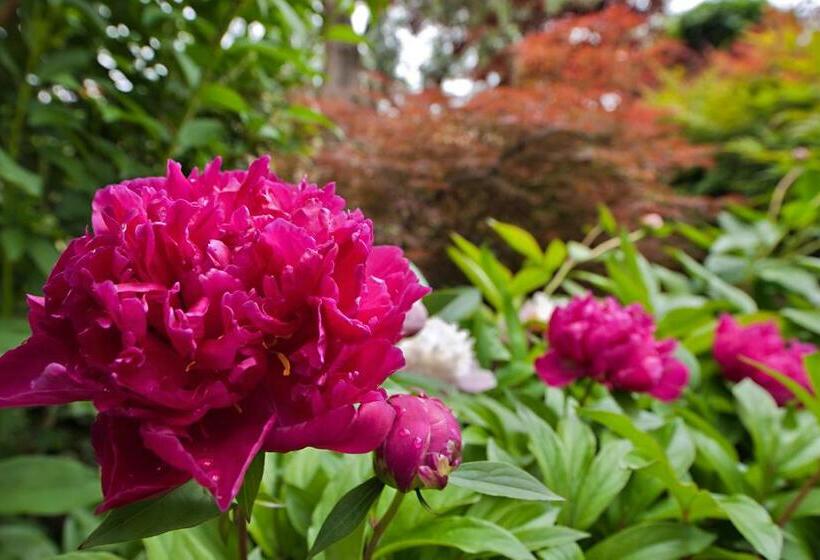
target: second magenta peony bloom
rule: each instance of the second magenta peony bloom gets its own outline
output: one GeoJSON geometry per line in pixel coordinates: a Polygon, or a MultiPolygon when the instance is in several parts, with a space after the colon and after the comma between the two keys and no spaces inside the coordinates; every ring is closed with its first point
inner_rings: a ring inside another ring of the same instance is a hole
{"type": "Polygon", "coordinates": [[[779,405],[783,405],[790,401],[794,396],[787,387],[754,365],[743,360],[744,357],[762,364],[792,379],[807,389],[812,390],[802,358],[818,350],[813,344],[796,341],[784,341],[774,321],[741,326],[729,315],[722,315],[716,330],[713,351],[715,359],[721,367],[725,376],[732,381],[740,381],[745,378],[749,378],[769,392],[779,405]]]}
{"type": "Polygon", "coordinates": [[[552,386],[561,387],[581,378],[591,378],[611,389],[648,393],[659,400],[670,401],[678,398],[688,382],[688,370],[684,364],[672,356],[677,342],[673,340],[656,340],[654,336],[655,327],[652,317],[638,304],[623,306],[610,297],[600,300],[587,296],[574,298],[569,304],[554,311],[550,320],[547,334],[549,351],[535,362],[536,371],[543,381],[552,386]]]}
{"type": "Polygon", "coordinates": [[[0,359],[0,407],[48,405],[91,399],[99,412],[93,428],[93,442],[102,471],[103,511],[173,488],[192,478],[211,491],[221,509],[227,509],[241,486],[245,470],[259,451],[289,451],[309,446],[353,453],[369,452],[379,445],[393,425],[394,407],[387,403],[380,384],[404,363],[397,346],[406,312],[426,293],[397,247],[374,246],[372,224],[358,211],[349,211],[332,186],[290,185],[269,173],[269,159],[261,158],[246,171],[221,171],[219,159],[186,177],[178,164],[170,162],[166,176],[131,180],[101,189],[93,199],[92,231],[71,242],[49,276],[42,297],[29,297],[32,338],[0,359]]]}
{"type": "Polygon", "coordinates": [[[388,401],[396,413],[396,419],[386,439],[376,451],[374,465],[377,475],[385,482],[405,493],[418,488],[441,489],[447,485],[449,473],[460,465],[462,443],[460,426],[450,410],[440,400],[423,395],[393,395],[388,401]]]}

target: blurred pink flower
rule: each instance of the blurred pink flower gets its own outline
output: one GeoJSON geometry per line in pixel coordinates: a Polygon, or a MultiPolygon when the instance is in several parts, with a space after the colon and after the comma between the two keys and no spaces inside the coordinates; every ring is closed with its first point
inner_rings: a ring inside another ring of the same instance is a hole
{"type": "Polygon", "coordinates": [[[450,411],[440,400],[423,395],[394,395],[387,400],[396,412],[395,421],[386,439],[376,451],[374,462],[376,472],[381,479],[403,492],[419,488],[443,489],[446,485],[449,473],[461,464],[461,448],[462,444],[460,426],[450,411]]]}
{"type": "Polygon", "coordinates": [[[549,349],[545,355],[536,360],[535,367],[540,378],[550,386],[560,387],[582,378],[592,378],[611,389],[648,393],[661,400],[670,401],[679,397],[688,382],[688,371],[685,365],[672,356],[677,342],[671,339],[658,341],[654,337],[655,326],[652,318],[637,304],[622,306],[612,298],[597,300],[589,295],[575,298],[566,306],[556,309],[551,318],[547,334],[549,349]]]}
{"type": "Polygon", "coordinates": [[[753,365],[742,361],[743,357],[760,363],[787,376],[810,391],[810,385],[802,358],[818,350],[814,345],[797,341],[785,342],[781,336],[775,323],[769,322],[753,324],[746,327],[740,326],[730,315],[722,315],[718,324],[713,348],[714,356],[727,378],[736,382],[748,377],[769,392],[780,406],[794,398],[792,392],[772,377],[753,365]]]}
{"type": "Polygon", "coordinates": [[[91,399],[99,412],[93,431],[93,442],[101,468],[105,510],[170,489],[192,478],[212,492],[221,509],[227,509],[241,485],[245,471],[258,451],[288,451],[310,446],[354,453],[369,452],[381,443],[393,423],[394,413],[379,385],[404,362],[396,345],[406,312],[425,292],[397,247],[373,245],[372,224],[358,211],[348,211],[332,186],[290,185],[269,173],[269,158],[261,158],[244,171],[221,172],[219,159],[185,177],[178,163],[169,163],[166,177],[141,178],[106,187],[93,198],[92,232],[72,241],[47,279],[43,297],[29,297],[31,339],[0,358],[0,407],[46,405],[91,399]]]}

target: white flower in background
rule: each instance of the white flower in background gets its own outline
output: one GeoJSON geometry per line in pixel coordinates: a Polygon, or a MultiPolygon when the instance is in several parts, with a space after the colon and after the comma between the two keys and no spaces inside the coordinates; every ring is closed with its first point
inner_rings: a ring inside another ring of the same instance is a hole
{"type": "Polygon", "coordinates": [[[488,390],[496,386],[496,380],[493,374],[480,366],[474,352],[474,342],[467,331],[433,316],[427,320],[423,328],[414,336],[400,341],[398,345],[404,354],[406,362],[405,369],[413,373],[437,379],[467,392],[479,392],[488,390]]]}
{"type": "Polygon", "coordinates": [[[543,292],[538,291],[534,293],[531,297],[524,302],[519,311],[519,319],[523,325],[534,324],[544,325],[548,324],[551,317],[556,308],[562,303],[560,300],[551,298],[543,292]]]}

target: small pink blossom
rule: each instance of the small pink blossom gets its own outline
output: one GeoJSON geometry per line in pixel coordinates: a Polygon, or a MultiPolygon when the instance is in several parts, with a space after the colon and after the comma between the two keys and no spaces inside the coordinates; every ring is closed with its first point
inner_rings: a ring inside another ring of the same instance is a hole
{"type": "Polygon", "coordinates": [[[460,465],[462,440],[459,424],[449,409],[440,400],[423,395],[394,395],[387,400],[396,412],[395,421],[386,439],[376,451],[374,463],[376,472],[381,479],[403,492],[419,488],[442,489],[447,485],[449,473],[460,465]]]}
{"type": "Polygon", "coordinates": [[[637,303],[623,307],[611,297],[598,300],[589,295],[573,298],[569,304],[554,311],[550,321],[547,334],[549,349],[545,355],[536,360],[535,367],[540,378],[550,386],[560,387],[582,378],[591,378],[611,389],[648,393],[661,400],[670,401],[678,398],[688,382],[688,370],[684,364],[672,356],[677,342],[671,339],[657,341],[654,336],[655,326],[651,316],[637,303]]]}
{"type": "Polygon", "coordinates": [[[93,199],[92,232],[71,241],[47,280],[43,297],[29,297],[31,339],[0,358],[0,407],[47,405],[90,399],[99,413],[92,432],[94,448],[102,469],[103,511],[168,490],[192,478],[213,493],[220,508],[227,509],[239,490],[246,469],[259,451],[291,451],[309,446],[353,453],[369,452],[381,443],[393,424],[394,413],[379,385],[404,362],[396,345],[408,309],[426,293],[397,247],[373,245],[373,224],[358,211],[348,211],[332,185],[287,184],[269,172],[269,158],[261,158],[246,170],[222,172],[219,159],[186,177],[177,163],[169,162],[166,176],[130,180],[99,190],[93,199]]]}
{"type": "Polygon", "coordinates": [[[811,388],[803,361],[803,357],[814,352],[818,349],[812,344],[795,341],[784,341],[774,322],[757,323],[744,327],[740,325],[729,315],[722,315],[718,323],[713,350],[714,356],[726,377],[736,382],[748,377],[769,392],[779,405],[784,405],[794,397],[791,391],[778,381],[757,367],[742,360],[744,358],[758,362],[792,379],[807,389],[811,388]]]}

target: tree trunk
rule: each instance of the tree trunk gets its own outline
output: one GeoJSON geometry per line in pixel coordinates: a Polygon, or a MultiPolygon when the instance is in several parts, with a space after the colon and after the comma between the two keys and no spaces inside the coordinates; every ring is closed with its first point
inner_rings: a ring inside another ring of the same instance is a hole
{"type": "MultiPolygon", "coordinates": [[[[334,41],[326,41],[325,79],[322,91],[323,95],[349,97],[354,93],[358,85],[361,66],[357,45],[353,44],[334,41]]],[[[346,25],[350,24],[348,15],[336,9],[336,0],[324,0],[324,24],[326,30],[335,25],[346,25]]]]}

